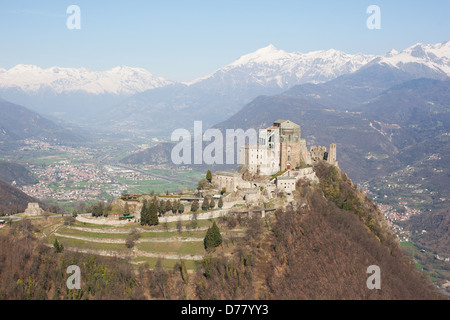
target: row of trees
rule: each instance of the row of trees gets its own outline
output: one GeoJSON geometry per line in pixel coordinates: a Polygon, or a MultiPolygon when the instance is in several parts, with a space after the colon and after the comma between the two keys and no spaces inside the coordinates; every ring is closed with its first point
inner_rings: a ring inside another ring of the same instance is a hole
{"type": "Polygon", "coordinates": [[[184,213],[185,209],[184,205],[179,201],[181,200],[175,200],[171,201],[170,199],[165,200],[163,199],[159,200],[155,197],[150,201],[155,205],[156,209],[156,210],[159,215],[163,215],[170,212],[174,213],[178,213],[180,214],[184,213]]]}
{"type": "MultiPolygon", "coordinates": [[[[209,199],[208,197],[205,197],[201,205],[201,209],[204,211],[215,208],[216,206],[216,202],[215,204],[214,198],[209,199]]],[[[199,201],[197,200],[196,200],[192,203],[191,207],[191,211],[193,212],[196,212],[200,207],[199,201]]],[[[223,206],[223,200],[221,196],[220,198],[217,205],[218,208],[222,208],[223,206]]]]}
{"type": "MultiPolygon", "coordinates": [[[[155,206],[158,215],[163,215],[169,212],[176,213],[180,213],[178,214],[184,213],[185,209],[184,205],[178,200],[170,201],[169,199],[165,201],[163,199],[159,200],[154,197],[151,202],[153,202],[155,206]]],[[[102,202],[97,203],[92,205],[93,206],[88,207],[86,211],[90,211],[93,217],[99,217],[103,216],[107,217],[112,210],[112,206],[110,202],[106,204],[102,202]]],[[[126,201],[123,211],[123,215],[128,215],[132,214],[129,206],[126,201]]]]}
{"type": "Polygon", "coordinates": [[[99,202],[88,207],[84,209],[83,207],[83,211],[77,209],[72,212],[72,215],[75,216],[80,213],[84,213],[82,211],[91,212],[92,216],[95,217],[102,217],[100,216],[108,217],[108,215],[113,211],[112,202],[110,201],[106,202],[99,201],[99,202]]]}
{"type": "MultiPolygon", "coordinates": [[[[144,199],[144,205],[141,211],[141,224],[144,216],[144,225],[154,225],[155,219],[146,218],[156,214],[156,217],[169,213],[176,213],[181,214],[185,212],[185,207],[180,200],[175,200],[171,201],[170,199],[165,200],[163,199],[158,200],[155,196],[150,202],[144,199]],[[150,215],[150,209],[152,213],[152,215],[150,215]]],[[[91,212],[93,217],[99,217],[103,216],[107,217],[109,212],[112,211],[111,204],[104,204],[103,202],[99,202],[87,208],[91,212]]],[[[201,205],[201,210],[206,211],[216,207],[216,203],[214,198],[205,197],[201,205]]],[[[195,200],[191,206],[191,211],[196,213],[200,208],[199,200],[195,200]]],[[[123,211],[123,215],[131,215],[131,209],[126,201],[123,211]]],[[[221,196],[218,202],[217,207],[222,209],[223,205],[223,200],[221,196]]]]}
{"type": "MultiPolygon", "coordinates": [[[[170,212],[181,214],[185,212],[185,207],[180,200],[175,200],[171,201],[170,199],[166,200],[163,199],[159,200],[155,197],[149,202],[154,205],[156,210],[156,214],[160,216],[170,212]]],[[[201,209],[204,211],[215,208],[216,207],[216,203],[213,198],[205,197],[201,205],[201,209]]],[[[195,212],[200,209],[200,205],[198,200],[195,200],[191,206],[191,212],[195,212]]],[[[127,202],[124,208],[124,215],[130,215],[130,210],[127,202]]],[[[223,200],[221,196],[217,204],[217,208],[223,208],[223,200]]],[[[97,211],[101,216],[100,212],[101,203],[97,209],[95,207],[93,210],[93,215],[95,215],[97,211]]],[[[147,204],[148,208],[149,206],[147,201],[143,202],[147,204]]]]}

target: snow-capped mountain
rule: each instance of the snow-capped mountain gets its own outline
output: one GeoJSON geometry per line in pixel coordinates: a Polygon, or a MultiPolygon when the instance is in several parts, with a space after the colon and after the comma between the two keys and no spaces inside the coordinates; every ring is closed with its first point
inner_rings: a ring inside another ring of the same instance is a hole
{"type": "Polygon", "coordinates": [[[4,89],[9,88],[17,88],[30,93],[37,92],[44,89],[48,89],[57,94],[75,92],[79,91],[92,94],[106,94],[129,95],[155,88],[164,86],[173,83],[163,78],[154,76],[145,69],[122,66],[105,71],[90,71],[85,68],[69,68],[53,67],[45,69],[31,65],[26,65],[20,64],[8,70],[0,69],[0,88],[4,89]]]}
{"type": "MultiPolygon", "coordinates": [[[[316,51],[306,53],[296,52],[288,53],[271,45],[242,56],[230,64],[221,68],[210,74],[185,84],[191,86],[211,87],[217,85],[232,88],[249,86],[276,87],[284,89],[303,83],[321,83],[329,81],[343,75],[352,73],[364,67],[376,64],[386,64],[406,72],[426,77],[429,73],[440,74],[446,77],[450,76],[450,41],[433,45],[425,44],[417,44],[400,52],[393,49],[383,56],[360,54],[349,54],[335,49],[316,51]]],[[[65,93],[82,92],[93,94],[105,94],[130,95],[175,83],[164,78],[155,76],[145,69],[123,66],[104,71],[91,71],[84,68],[70,68],[54,67],[43,69],[37,66],[20,64],[8,70],[0,68],[0,89],[8,89],[15,88],[32,94],[44,90],[50,90],[57,94],[65,93]]]]}
{"type": "MultiPolygon", "coordinates": [[[[334,49],[304,53],[297,52],[289,53],[270,45],[244,56],[208,75],[187,83],[147,91],[133,96],[111,109],[109,113],[111,125],[118,129],[125,123],[133,123],[133,128],[152,128],[155,132],[161,130],[166,132],[197,120],[202,120],[205,126],[214,124],[234,114],[246,104],[261,95],[276,95],[292,88],[291,93],[327,105],[331,101],[336,108],[355,106],[389,88],[409,80],[422,77],[441,79],[446,73],[437,73],[439,66],[445,65],[448,55],[445,50],[447,43],[423,47],[424,54],[427,58],[419,58],[418,51],[412,48],[401,51],[392,50],[382,56],[359,54],[348,54],[334,49]],[[432,72],[430,61],[433,57],[435,67],[432,72]]],[[[105,127],[111,126],[105,122],[105,127]]]]}
{"type": "Polygon", "coordinates": [[[8,70],[0,69],[0,96],[14,103],[26,106],[44,115],[80,123],[101,123],[102,127],[119,129],[123,127],[135,129],[139,127],[155,132],[161,129],[167,131],[193,120],[203,120],[205,125],[213,125],[233,115],[246,104],[261,95],[276,95],[293,87],[298,88],[295,94],[306,98],[317,97],[334,101],[337,107],[345,102],[349,105],[348,90],[353,90],[354,104],[402,82],[418,78],[444,79],[450,76],[450,42],[431,45],[417,44],[400,52],[393,49],[384,55],[350,54],[332,49],[306,53],[296,52],[289,53],[270,45],[243,56],[210,74],[188,83],[177,83],[154,76],[143,68],[119,67],[106,71],[92,71],[82,68],[78,69],[54,67],[46,69],[28,65],[20,65],[8,70]],[[359,88],[362,92],[355,93],[353,88],[359,88]]]}
{"type": "MultiPolygon", "coordinates": [[[[375,58],[375,56],[359,54],[353,55],[331,49],[326,51],[317,51],[303,54],[299,52],[288,53],[270,45],[254,52],[243,56],[232,63],[211,74],[186,84],[190,86],[203,82],[207,86],[211,86],[215,82],[219,85],[228,87],[245,86],[253,84],[265,87],[277,87],[285,89],[298,84],[309,82],[316,83],[325,82],[344,74],[354,72],[375,58]]],[[[105,71],[91,71],[85,68],[72,68],[54,67],[43,69],[37,66],[20,64],[8,70],[0,68],[0,89],[7,89],[16,88],[28,93],[36,93],[43,90],[50,90],[57,94],[79,92],[83,92],[91,94],[106,94],[129,95],[172,84],[173,82],[153,75],[145,69],[122,66],[105,71]]]]}
{"type": "Polygon", "coordinates": [[[415,76],[417,77],[440,78],[445,78],[450,77],[450,41],[436,44],[424,44],[418,43],[400,52],[392,50],[385,55],[372,61],[369,65],[376,64],[385,64],[415,76]]]}
{"type": "Polygon", "coordinates": [[[197,84],[201,82],[206,82],[209,86],[213,82],[224,82],[228,85],[236,86],[252,84],[257,84],[263,86],[284,88],[285,89],[298,84],[310,82],[313,83],[319,83],[331,80],[341,75],[350,73],[355,71],[377,57],[373,55],[355,54],[353,55],[332,49],[306,53],[296,52],[290,53],[277,49],[274,45],[269,45],[254,52],[241,57],[232,63],[222,68],[211,74],[188,83],[188,85],[197,84]]]}

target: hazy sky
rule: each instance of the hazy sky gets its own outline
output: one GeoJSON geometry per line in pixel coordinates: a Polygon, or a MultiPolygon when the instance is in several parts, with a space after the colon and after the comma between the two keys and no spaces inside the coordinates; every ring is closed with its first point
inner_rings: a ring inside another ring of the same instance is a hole
{"type": "Polygon", "coordinates": [[[362,53],[382,54],[393,48],[402,50],[416,43],[435,43],[450,40],[450,1],[356,0],[348,1],[242,0],[172,1],[168,0],[152,1],[114,1],[90,0],[52,1],[18,0],[12,1],[0,0],[0,68],[10,68],[18,64],[33,64],[44,68],[53,66],[70,67],[85,67],[91,70],[105,70],[120,65],[143,67],[155,75],[178,81],[188,81],[210,73],[244,55],[271,44],[288,52],[297,51],[306,52],[332,48],[350,53],[362,53]],[[370,15],[366,11],[369,5],[377,5],[381,10],[381,30],[369,30],[365,24],[370,15]],[[70,15],[65,12],[70,5],[77,5],[80,9],[81,30],[69,30],[65,24],[70,15]]]}

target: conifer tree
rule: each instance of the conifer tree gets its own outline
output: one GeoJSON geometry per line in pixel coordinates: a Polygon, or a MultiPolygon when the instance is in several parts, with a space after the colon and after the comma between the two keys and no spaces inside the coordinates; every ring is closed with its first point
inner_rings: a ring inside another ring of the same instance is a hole
{"type": "Polygon", "coordinates": [[[191,207],[191,211],[193,212],[196,212],[199,208],[199,204],[198,200],[196,200],[192,203],[191,207]]]}
{"type": "Polygon", "coordinates": [[[176,214],[178,210],[179,206],[179,201],[175,200],[173,200],[171,208],[173,214],[176,214]]]}
{"type": "Polygon", "coordinates": [[[219,229],[214,221],[212,226],[208,229],[204,239],[204,246],[207,251],[212,250],[218,246],[222,244],[222,238],[219,229]]]}
{"type": "Polygon", "coordinates": [[[148,223],[148,212],[146,204],[147,204],[146,201],[144,201],[143,206],[140,213],[141,214],[141,218],[140,221],[141,225],[147,225],[148,223]]]}
{"type": "Polygon", "coordinates": [[[201,208],[205,211],[209,209],[209,202],[207,197],[205,197],[202,204],[201,208]]]}
{"type": "Polygon", "coordinates": [[[168,199],[165,204],[165,213],[167,213],[172,210],[172,202],[168,199]]]}
{"type": "Polygon", "coordinates": [[[149,218],[149,225],[157,225],[159,224],[158,213],[155,202],[151,202],[151,203],[148,210],[149,218]]]}
{"type": "Polygon", "coordinates": [[[165,203],[163,199],[159,200],[161,201],[156,200],[155,205],[157,210],[157,214],[158,213],[161,215],[165,214],[165,207],[166,209],[165,203]]]}
{"type": "Polygon", "coordinates": [[[220,208],[220,210],[223,206],[223,200],[221,196],[218,203],[218,208],[220,208]]]}
{"type": "Polygon", "coordinates": [[[207,250],[211,250],[213,247],[213,242],[211,228],[210,226],[207,231],[203,243],[204,241],[204,248],[207,250]]]}
{"type": "Polygon", "coordinates": [[[58,239],[56,238],[55,237],[54,246],[56,253],[61,253],[63,251],[64,247],[62,243],[59,243],[58,239]]]}
{"type": "Polygon", "coordinates": [[[213,236],[214,241],[213,243],[214,247],[216,247],[222,244],[222,237],[220,233],[220,231],[214,220],[213,225],[211,228],[213,236]]]}
{"type": "Polygon", "coordinates": [[[213,181],[212,180],[212,174],[210,170],[208,170],[206,176],[206,180],[209,182],[213,181]]]}
{"type": "Polygon", "coordinates": [[[212,198],[210,202],[209,201],[209,206],[212,210],[215,206],[215,202],[213,198],[212,198]]]}

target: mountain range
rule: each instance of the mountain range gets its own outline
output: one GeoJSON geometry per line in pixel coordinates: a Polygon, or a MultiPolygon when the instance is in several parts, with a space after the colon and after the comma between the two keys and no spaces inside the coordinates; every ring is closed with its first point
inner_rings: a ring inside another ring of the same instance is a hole
{"type": "MultiPolygon", "coordinates": [[[[149,135],[169,135],[174,128],[191,129],[194,120],[202,120],[204,130],[211,125],[221,129],[246,128],[261,128],[270,125],[272,120],[281,118],[290,119],[302,126],[302,134],[310,145],[338,142],[339,158],[344,170],[358,182],[382,176],[412,163],[436,150],[446,152],[445,131],[449,127],[448,96],[450,61],[450,41],[432,45],[417,44],[400,52],[392,50],[382,57],[346,54],[335,50],[319,51],[305,54],[297,53],[288,53],[271,45],[244,56],[212,74],[189,83],[168,83],[130,96],[124,101],[114,106],[109,105],[106,111],[83,105],[76,112],[81,112],[84,124],[116,131],[144,132],[149,135]],[[90,109],[89,113],[82,113],[82,109],[90,109]]],[[[31,111],[21,115],[24,109],[0,100],[0,106],[3,113],[0,126],[4,142],[8,136],[15,140],[36,136],[56,141],[77,141],[72,132],[54,124],[42,124],[45,118],[31,111]],[[40,122],[42,131],[32,131],[40,122]]],[[[154,161],[145,152],[124,160],[129,163],[154,161]]],[[[166,145],[158,150],[158,163],[168,156],[166,145]]],[[[54,93],[57,98],[65,100],[70,92],[54,93]]],[[[89,99],[106,95],[83,92],[89,99]]],[[[117,94],[110,90],[110,97],[117,94]]]]}
{"type": "MultiPolygon", "coordinates": [[[[317,96],[322,84],[336,80],[334,89],[341,95],[347,94],[340,89],[359,86],[364,97],[355,97],[357,104],[366,100],[365,91],[374,89],[372,97],[393,85],[416,78],[444,79],[450,75],[450,41],[433,45],[416,44],[400,52],[393,50],[382,56],[346,53],[332,49],[305,53],[297,52],[289,53],[270,45],[239,58],[230,64],[210,74],[187,83],[178,83],[155,76],[142,68],[118,67],[108,71],[99,72],[80,69],[55,67],[44,69],[34,66],[20,65],[8,70],[0,69],[0,96],[12,102],[26,106],[46,116],[82,124],[90,123],[115,131],[134,129],[152,133],[166,134],[195,120],[202,120],[205,126],[211,126],[231,116],[259,95],[274,95],[301,84],[309,84],[301,88],[310,97],[317,96]],[[363,81],[359,83],[354,82],[367,79],[374,72],[381,82],[373,88],[367,88],[363,81]],[[360,72],[360,79],[355,78],[354,74],[360,72]],[[349,81],[346,76],[352,76],[349,81]]],[[[341,103],[333,97],[334,103],[341,103]]]]}
{"type": "MultiPolygon", "coordinates": [[[[450,114],[448,109],[450,80],[414,79],[388,89],[373,97],[367,94],[367,100],[349,110],[334,108],[328,104],[322,104],[329,99],[308,99],[303,95],[293,95],[300,88],[293,88],[280,95],[258,97],[229,119],[214,126],[220,129],[233,128],[263,128],[272,124],[267,119],[289,119],[302,125],[302,135],[310,145],[326,145],[331,142],[337,142],[341,166],[358,182],[381,176],[395,169],[411,164],[429,154],[442,152],[446,155],[447,149],[445,136],[450,125],[450,114]]],[[[331,89],[336,84],[330,83],[331,89]]],[[[375,78],[371,78],[375,82],[379,81],[375,78]]],[[[347,96],[352,100],[352,94],[347,96]]]]}
{"type": "Polygon", "coordinates": [[[53,67],[45,69],[32,65],[19,64],[8,70],[0,69],[0,88],[16,88],[29,93],[36,93],[43,90],[48,90],[57,94],[73,92],[79,91],[98,95],[108,93],[120,95],[129,95],[173,83],[163,78],[154,76],[146,70],[141,68],[135,68],[124,66],[119,66],[107,71],[91,71],[85,68],[71,68],[53,67]]]}

